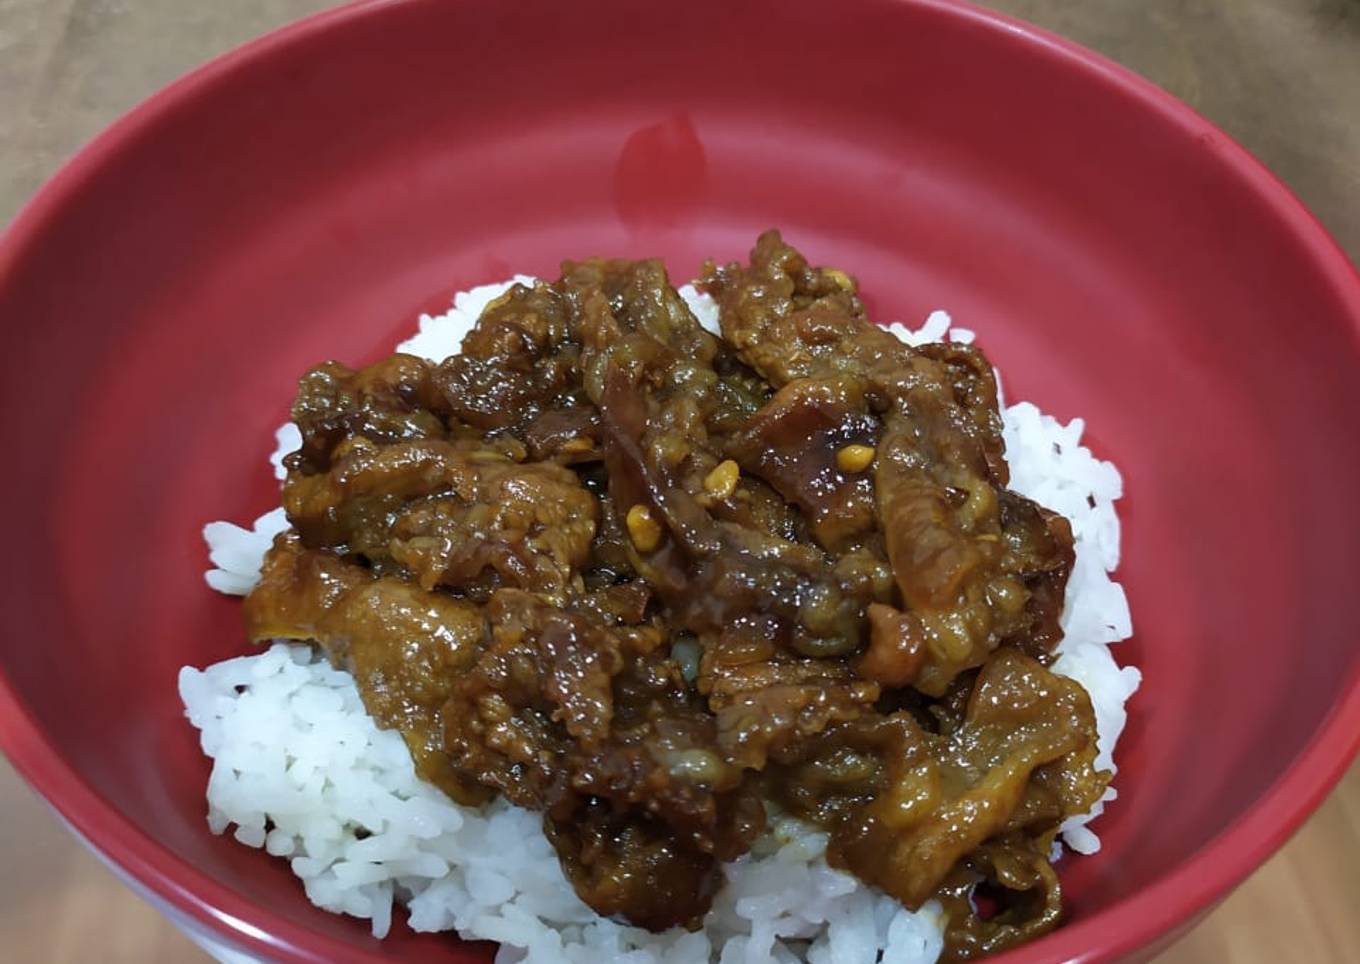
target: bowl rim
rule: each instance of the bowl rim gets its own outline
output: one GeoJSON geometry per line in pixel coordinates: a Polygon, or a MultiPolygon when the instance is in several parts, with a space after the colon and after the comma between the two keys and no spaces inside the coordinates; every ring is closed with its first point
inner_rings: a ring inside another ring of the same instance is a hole
{"type": "MultiPolygon", "coordinates": [[[[1284,843],[1331,791],[1360,749],[1360,668],[1354,668],[1342,694],[1298,756],[1241,817],[1226,826],[1183,865],[1109,907],[997,958],[1000,963],[1024,957],[1087,962],[1113,959],[1152,944],[1206,912],[1284,843]]],[[[376,963],[382,956],[290,920],[268,907],[256,905],[152,839],[112,805],[61,758],[8,678],[0,671],[0,746],[14,766],[91,848],[178,911],[250,953],[284,961],[376,963]]],[[[1323,281],[1347,309],[1360,335],[1360,275],[1339,245],[1287,187],[1242,146],[1187,105],[1139,75],[1082,46],[1039,27],[964,0],[870,0],[919,6],[977,29],[999,33],[1119,96],[1214,151],[1225,175],[1239,177],[1269,209],[1285,233],[1310,256],[1323,281]]],[[[284,55],[290,47],[356,21],[383,16],[388,9],[431,0],[356,0],[282,26],[206,62],[134,106],[68,160],[20,210],[0,239],[0,288],[5,287],[24,253],[109,158],[120,153],[173,109],[189,104],[199,92],[226,83],[261,59],[284,55]]]]}

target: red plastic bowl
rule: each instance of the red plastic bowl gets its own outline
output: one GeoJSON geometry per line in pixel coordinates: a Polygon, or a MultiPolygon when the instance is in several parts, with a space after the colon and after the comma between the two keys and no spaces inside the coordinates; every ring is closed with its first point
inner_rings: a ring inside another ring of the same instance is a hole
{"type": "Polygon", "coordinates": [[[203,794],[208,769],[175,696],[175,670],[244,652],[235,604],[205,589],[199,526],[217,516],[248,520],[277,497],[264,460],[299,373],[318,359],[373,360],[452,291],[520,271],[550,273],[561,256],[662,254],[682,279],[706,256],[740,256],[762,227],[778,225],[813,257],[853,269],[879,317],[917,320],[941,305],[980,334],[1013,395],[1088,421],[1095,447],[1127,473],[1125,580],[1139,634],[1117,652],[1146,673],[1121,750],[1120,799],[1099,823],[1106,847],[1097,857],[1063,862],[1073,920],[1006,962],[1146,956],[1205,911],[1282,843],[1330,789],[1360,741],[1360,658],[1353,602],[1359,578],[1360,281],[1334,243],[1274,178],[1216,129],[1140,79],[1060,39],[971,7],[941,2],[725,2],[413,0],[353,5],[280,31],[202,69],[136,109],[55,176],[0,242],[0,450],[5,451],[0,723],[10,759],[96,849],[181,916],[251,952],[291,961],[474,960],[487,949],[403,930],[380,945],[360,923],[312,909],[284,864],[207,832],[203,794]]]}

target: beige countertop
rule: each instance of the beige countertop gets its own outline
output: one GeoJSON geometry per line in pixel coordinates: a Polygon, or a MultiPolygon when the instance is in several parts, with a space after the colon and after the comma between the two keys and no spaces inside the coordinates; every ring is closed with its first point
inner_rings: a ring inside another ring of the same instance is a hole
{"type": "MultiPolygon", "coordinates": [[[[992,0],[991,6],[1044,25],[1109,55],[1179,96],[1238,138],[1289,184],[1329,228],[1354,260],[1360,261],[1360,0],[992,0]]],[[[58,164],[128,107],[187,70],[246,39],[329,4],[302,0],[0,0],[0,224],[7,220],[58,164]]],[[[204,956],[69,837],[33,793],[0,760],[0,959],[20,964],[197,962],[204,956]]],[[[1162,960],[1161,964],[1213,961],[1356,961],[1360,935],[1360,765],[1292,841],[1162,960]]]]}

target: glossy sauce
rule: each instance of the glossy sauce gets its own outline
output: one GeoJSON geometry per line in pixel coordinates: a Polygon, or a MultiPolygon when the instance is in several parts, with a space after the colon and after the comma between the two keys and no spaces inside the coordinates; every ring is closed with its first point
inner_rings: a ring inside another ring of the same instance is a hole
{"type": "Polygon", "coordinates": [[[770,802],[829,831],[828,859],[914,908],[935,896],[947,909],[946,956],[972,958],[1029,939],[1059,922],[1062,895],[1047,858],[1059,823],[1100,799],[1109,775],[1095,770],[1095,720],[1084,690],[1047,670],[1074,553],[1067,521],[1008,491],[994,378],[983,355],[959,344],[909,348],[867,319],[848,274],[813,268],[771,231],[759,239],[748,265],[707,266],[702,284],[721,306],[722,339],[703,331],[656,261],[568,261],[558,282],[516,287],[488,307],[458,354],[438,366],[401,354],[357,372],[331,361],[304,375],[293,413],[304,443],[289,459],[283,500],[294,530],[278,538],[244,613],[252,639],[311,639],[354,675],[370,714],[405,737],[421,774],[464,804],[499,795],[544,814],[545,828],[576,891],[596,910],[652,929],[698,925],[720,883],[720,864],[744,853],[763,829],[770,802]]]}

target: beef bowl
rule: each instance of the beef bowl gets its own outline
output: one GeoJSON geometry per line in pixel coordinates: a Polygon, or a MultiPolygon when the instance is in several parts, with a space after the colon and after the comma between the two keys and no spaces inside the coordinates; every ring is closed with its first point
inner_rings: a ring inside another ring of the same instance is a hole
{"type": "Polygon", "coordinates": [[[1063,40],[965,4],[935,0],[681,4],[373,0],[312,17],[212,62],[133,110],[58,172],[0,239],[4,493],[11,515],[0,649],[0,733],[5,753],[84,841],[179,924],[219,951],[272,961],[451,961],[500,960],[704,960],[935,960],[992,954],[1005,962],[1145,960],[1185,931],[1287,839],[1328,792],[1360,744],[1360,649],[1347,595],[1359,576],[1360,522],[1346,510],[1360,486],[1360,280],[1342,252],[1279,182],[1221,132],[1142,80],[1063,40]],[[432,669],[422,640],[458,637],[471,655],[432,669]],[[544,673],[530,686],[512,650],[528,638],[544,673]],[[515,724],[534,720],[500,742],[467,722],[515,724]],[[402,819],[420,848],[384,850],[402,819]],[[367,816],[320,812],[344,796],[367,816]]]}

